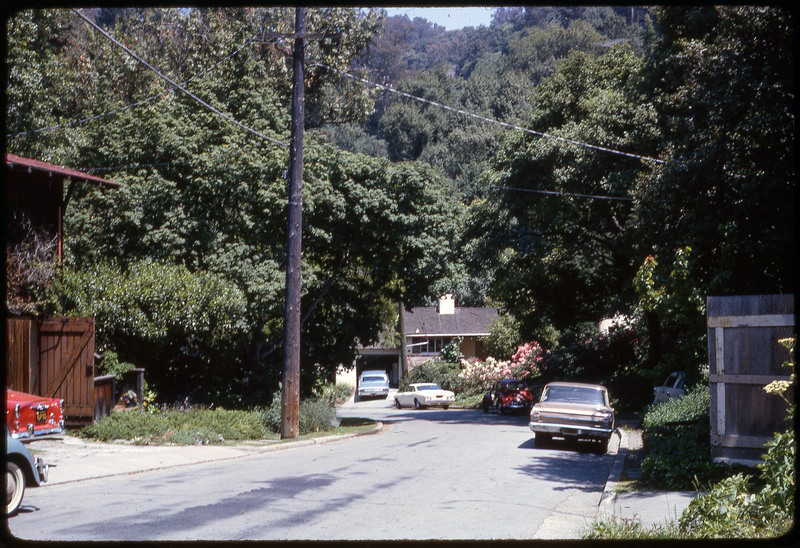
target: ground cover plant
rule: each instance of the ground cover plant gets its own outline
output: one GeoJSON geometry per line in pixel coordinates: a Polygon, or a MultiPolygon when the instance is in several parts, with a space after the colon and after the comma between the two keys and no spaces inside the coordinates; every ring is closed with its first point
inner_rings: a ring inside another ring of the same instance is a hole
{"type": "MultiPolygon", "coordinates": [[[[115,412],[84,428],[77,435],[100,441],[127,440],[140,445],[177,444],[181,445],[206,444],[218,444],[249,440],[278,439],[281,431],[281,396],[277,393],[269,407],[256,407],[245,410],[236,410],[190,405],[151,405],[145,410],[138,408],[115,412]]],[[[327,385],[319,389],[313,398],[304,399],[300,403],[299,431],[301,436],[322,432],[340,432],[343,426],[337,418],[334,405],[351,392],[353,387],[337,388],[327,385]]],[[[349,426],[361,427],[365,424],[353,424],[349,426]]]]}
{"type": "Polygon", "coordinates": [[[705,384],[695,386],[683,397],[652,405],[642,417],[643,441],[645,455],[641,464],[643,487],[674,490],[693,489],[699,483],[707,485],[711,481],[715,481],[730,474],[730,468],[726,465],[713,462],[710,455],[710,421],[709,416],[710,396],[708,388],[705,384]]]}

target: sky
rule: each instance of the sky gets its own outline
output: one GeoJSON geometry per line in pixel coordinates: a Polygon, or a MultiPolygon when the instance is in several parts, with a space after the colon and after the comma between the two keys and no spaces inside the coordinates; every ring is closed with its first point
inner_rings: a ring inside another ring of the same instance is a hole
{"type": "Polygon", "coordinates": [[[398,15],[406,15],[411,19],[418,17],[422,17],[430,22],[444,27],[448,30],[454,30],[469,26],[477,27],[482,25],[488,27],[491,21],[492,7],[438,7],[434,8],[412,7],[399,7],[397,8],[385,8],[389,16],[398,15]]]}

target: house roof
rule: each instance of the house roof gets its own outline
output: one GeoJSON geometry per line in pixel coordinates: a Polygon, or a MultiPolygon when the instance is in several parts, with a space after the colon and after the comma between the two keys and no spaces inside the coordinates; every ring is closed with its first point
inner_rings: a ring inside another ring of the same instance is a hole
{"type": "Polygon", "coordinates": [[[406,336],[486,336],[490,334],[490,327],[498,312],[498,308],[486,307],[482,308],[474,307],[456,307],[453,314],[440,314],[437,307],[417,307],[406,313],[405,318],[405,326],[406,336]]]}
{"type": "Polygon", "coordinates": [[[120,187],[120,183],[94,176],[86,173],[37,160],[22,157],[11,154],[6,154],[6,162],[8,170],[15,170],[26,171],[31,174],[33,171],[44,172],[61,179],[71,179],[97,185],[102,188],[106,186],[116,188],[120,187]]]}

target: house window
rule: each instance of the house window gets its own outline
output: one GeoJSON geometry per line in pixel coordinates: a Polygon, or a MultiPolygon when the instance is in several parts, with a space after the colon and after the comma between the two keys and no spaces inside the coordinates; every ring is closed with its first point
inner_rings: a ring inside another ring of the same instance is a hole
{"type": "Polygon", "coordinates": [[[408,352],[411,354],[438,354],[451,342],[452,338],[450,337],[409,337],[408,342],[408,352]]]}

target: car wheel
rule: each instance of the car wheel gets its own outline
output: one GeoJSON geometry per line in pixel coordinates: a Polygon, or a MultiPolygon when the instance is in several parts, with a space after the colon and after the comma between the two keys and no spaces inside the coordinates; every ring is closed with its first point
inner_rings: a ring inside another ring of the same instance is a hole
{"type": "Polygon", "coordinates": [[[552,439],[552,437],[550,434],[540,433],[535,433],[535,443],[536,447],[542,448],[548,445],[552,439]]]}
{"type": "Polygon", "coordinates": [[[419,400],[415,399],[414,401],[414,405],[415,409],[419,410],[422,409],[422,405],[420,404],[419,400]]]}
{"type": "Polygon", "coordinates": [[[609,439],[607,438],[603,440],[599,440],[597,451],[598,454],[605,454],[608,450],[609,443],[609,439]]]}
{"type": "Polygon", "coordinates": [[[401,405],[399,401],[400,400],[396,398],[395,401],[395,405],[397,409],[401,409],[401,405]]]}
{"type": "Polygon", "coordinates": [[[450,407],[448,406],[443,406],[443,409],[446,410],[450,407]]]}
{"type": "Polygon", "coordinates": [[[483,411],[484,413],[488,413],[488,402],[484,400],[483,403],[483,411]]]}
{"type": "Polygon", "coordinates": [[[498,402],[497,407],[498,414],[502,415],[505,411],[503,406],[501,402],[498,402]]]}
{"type": "Polygon", "coordinates": [[[24,495],[25,485],[25,477],[21,468],[16,464],[12,462],[7,462],[6,467],[7,503],[7,515],[11,515],[15,513],[21,504],[24,495]]]}

